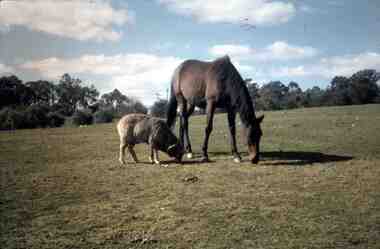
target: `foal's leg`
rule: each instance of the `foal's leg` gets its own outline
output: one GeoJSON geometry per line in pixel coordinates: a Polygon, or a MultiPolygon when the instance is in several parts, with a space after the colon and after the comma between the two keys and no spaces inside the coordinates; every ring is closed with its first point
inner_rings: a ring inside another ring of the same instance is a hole
{"type": "Polygon", "coordinates": [[[125,153],[125,149],[127,146],[127,144],[124,138],[121,138],[120,141],[120,146],[119,159],[120,163],[124,165],[125,164],[126,164],[125,160],[124,159],[125,153]]]}
{"type": "Polygon", "coordinates": [[[133,159],[135,163],[138,163],[138,160],[135,152],[133,148],[133,145],[128,145],[128,150],[132,156],[133,159]]]}
{"type": "Polygon", "coordinates": [[[208,149],[208,143],[209,137],[212,131],[213,127],[213,118],[215,110],[215,105],[214,101],[208,101],[207,106],[206,113],[207,111],[207,125],[205,131],[205,136],[203,146],[202,148],[203,154],[202,162],[208,162],[209,160],[207,151],[208,149]]]}
{"type": "Polygon", "coordinates": [[[240,163],[241,162],[241,158],[237,150],[236,141],[236,129],[235,122],[236,112],[232,111],[233,110],[228,110],[228,120],[230,137],[230,141],[233,158],[233,159],[236,163],[240,163]]]}
{"type": "Polygon", "coordinates": [[[154,149],[154,163],[159,165],[160,163],[158,154],[158,150],[154,149]]]}
{"type": "Polygon", "coordinates": [[[150,145],[151,153],[149,158],[151,163],[154,164],[160,164],[158,155],[158,151],[152,144],[150,145]]]}

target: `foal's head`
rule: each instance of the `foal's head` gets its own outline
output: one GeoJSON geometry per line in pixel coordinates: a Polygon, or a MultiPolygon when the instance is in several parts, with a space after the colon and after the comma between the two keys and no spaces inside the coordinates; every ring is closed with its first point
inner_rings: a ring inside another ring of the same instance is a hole
{"type": "Polygon", "coordinates": [[[261,116],[257,118],[255,117],[253,121],[252,120],[252,124],[247,127],[246,128],[247,140],[249,157],[252,163],[256,164],[259,162],[260,146],[260,140],[263,134],[261,129],[260,124],[264,118],[264,116],[261,116]]]}

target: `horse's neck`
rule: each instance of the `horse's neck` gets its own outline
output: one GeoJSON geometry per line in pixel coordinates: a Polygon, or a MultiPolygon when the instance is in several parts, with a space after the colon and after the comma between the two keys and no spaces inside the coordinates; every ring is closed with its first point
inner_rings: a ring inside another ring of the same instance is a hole
{"type": "Polygon", "coordinates": [[[239,99],[236,104],[236,110],[239,114],[241,120],[243,124],[243,125],[247,127],[252,125],[253,120],[255,120],[255,114],[253,105],[251,100],[249,94],[245,93],[244,89],[241,89],[241,93],[239,95],[239,99]]]}

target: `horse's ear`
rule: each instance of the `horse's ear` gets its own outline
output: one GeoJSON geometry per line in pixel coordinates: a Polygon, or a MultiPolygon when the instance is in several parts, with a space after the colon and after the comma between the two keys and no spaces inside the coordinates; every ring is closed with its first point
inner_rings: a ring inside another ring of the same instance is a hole
{"type": "Polygon", "coordinates": [[[257,119],[256,117],[256,121],[260,124],[263,120],[264,118],[264,115],[259,116],[257,119]]]}

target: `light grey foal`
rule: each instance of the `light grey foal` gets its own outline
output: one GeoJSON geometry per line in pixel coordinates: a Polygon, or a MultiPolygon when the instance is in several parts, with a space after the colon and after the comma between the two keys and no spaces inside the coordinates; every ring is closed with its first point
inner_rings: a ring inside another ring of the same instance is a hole
{"type": "Polygon", "coordinates": [[[135,163],[139,162],[137,156],[133,148],[137,144],[142,143],[146,143],[150,145],[150,162],[153,163],[160,164],[158,156],[158,150],[165,152],[171,157],[175,157],[178,162],[181,162],[184,151],[182,146],[177,138],[173,133],[164,120],[143,114],[128,114],[120,119],[117,125],[117,129],[120,137],[120,153],[119,160],[122,164],[126,164],[124,159],[125,151],[127,147],[135,163]]]}

